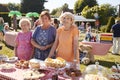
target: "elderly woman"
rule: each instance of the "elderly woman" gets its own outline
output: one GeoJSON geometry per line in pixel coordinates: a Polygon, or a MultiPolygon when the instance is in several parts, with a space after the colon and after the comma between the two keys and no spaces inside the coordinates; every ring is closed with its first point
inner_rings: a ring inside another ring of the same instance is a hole
{"type": "Polygon", "coordinates": [[[42,25],[37,26],[34,31],[32,37],[31,42],[34,47],[35,47],[34,54],[34,58],[42,60],[45,60],[48,56],[52,46],[55,40],[56,33],[56,29],[51,25],[51,19],[50,15],[47,11],[43,11],[40,15],[39,20],[40,18],[41,24],[42,25]]]}
{"type": "Polygon", "coordinates": [[[71,62],[78,60],[79,63],[79,59],[78,46],[78,41],[79,31],[76,25],[74,25],[74,18],[73,14],[69,12],[67,12],[63,13],[60,17],[60,21],[61,20],[63,26],[59,27],[57,30],[56,38],[53,46],[50,52],[49,57],[51,57],[56,50],[56,55],[57,57],[61,57],[66,60],[66,61],[71,62]]]}
{"type": "Polygon", "coordinates": [[[21,60],[30,60],[32,58],[33,52],[33,47],[31,43],[31,40],[32,32],[30,31],[31,25],[30,19],[29,21],[27,18],[23,18],[19,21],[19,25],[21,29],[21,32],[19,32],[15,40],[15,45],[14,50],[15,48],[14,52],[15,50],[15,56],[16,56],[21,60]]]}

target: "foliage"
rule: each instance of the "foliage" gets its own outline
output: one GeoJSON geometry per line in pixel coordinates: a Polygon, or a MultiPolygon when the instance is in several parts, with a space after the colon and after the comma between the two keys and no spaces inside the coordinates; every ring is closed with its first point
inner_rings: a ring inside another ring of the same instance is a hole
{"type": "Polygon", "coordinates": [[[57,8],[52,10],[51,15],[55,15],[59,9],[60,8],[57,8]]]}
{"type": "Polygon", "coordinates": [[[101,33],[102,32],[106,32],[106,25],[102,26],[100,28],[101,33]]]}
{"type": "Polygon", "coordinates": [[[61,8],[63,12],[65,12],[69,10],[68,5],[66,2],[61,8]]]}
{"type": "Polygon", "coordinates": [[[92,7],[96,5],[97,5],[97,1],[95,0],[77,0],[75,3],[74,8],[74,12],[77,13],[81,13],[85,6],[92,7]]]}
{"type": "Polygon", "coordinates": [[[69,10],[68,5],[66,2],[62,7],[57,8],[52,11],[51,14],[52,15],[59,17],[60,16],[62,12],[68,12],[66,11],[70,12],[70,8],[69,10]]]}
{"type": "Polygon", "coordinates": [[[33,0],[35,1],[31,0],[21,0],[21,12],[23,13],[34,12],[41,13],[42,10],[44,10],[44,2],[45,4],[46,0],[33,0]]]}
{"type": "Polygon", "coordinates": [[[112,25],[115,24],[115,20],[113,16],[112,15],[109,19],[109,20],[106,27],[106,32],[110,32],[112,25]]]}
{"type": "Polygon", "coordinates": [[[20,4],[10,3],[8,3],[8,8],[10,11],[12,10],[16,11],[14,10],[20,11],[20,4]]]}
{"type": "Polygon", "coordinates": [[[81,15],[87,18],[95,18],[94,15],[96,13],[98,13],[99,17],[100,24],[102,25],[106,25],[110,16],[114,16],[116,11],[115,7],[114,7],[109,4],[102,4],[104,5],[97,6],[97,5],[93,7],[90,8],[89,6],[86,6],[81,13],[81,15]]]}
{"type": "Polygon", "coordinates": [[[0,12],[8,12],[10,10],[7,8],[7,4],[0,4],[0,12]]]}
{"type": "Polygon", "coordinates": [[[8,22],[11,26],[10,22],[11,24],[11,21],[9,17],[8,16],[9,9],[7,8],[7,4],[0,4],[0,16],[2,16],[5,22],[8,22]]]}
{"type": "Polygon", "coordinates": [[[26,15],[26,17],[39,17],[39,14],[36,12],[28,12],[26,15]]]}
{"type": "Polygon", "coordinates": [[[35,22],[34,18],[39,17],[39,14],[36,12],[28,12],[26,15],[26,17],[32,18],[32,27],[34,24],[34,20],[35,22]]]}
{"type": "Polygon", "coordinates": [[[15,14],[16,16],[17,17],[21,17],[22,14],[18,11],[10,11],[8,15],[10,17],[14,17],[15,14]]]}
{"type": "Polygon", "coordinates": [[[20,17],[21,17],[21,13],[18,11],[10,11],[8,15],[9,17],[13,18],[13,27],[15,30],[16,32],[17,30],[17,19],[15,18],[20,17]]]}

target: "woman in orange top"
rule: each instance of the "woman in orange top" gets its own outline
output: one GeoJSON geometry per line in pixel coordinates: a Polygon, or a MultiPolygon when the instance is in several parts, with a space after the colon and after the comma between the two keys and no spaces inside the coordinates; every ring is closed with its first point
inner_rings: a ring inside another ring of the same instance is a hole
{"type": "Polygon", "coordinates": [[[57,57],[61,57],[67,61],[69,62],[73,62],[74,60],[78,60],[79,63],[79,58],[78,45],[78,41],[79,31],[76,25],[74,25],[74,18],[73,14],[69,12],[67,12],[63,13],[60,17],[60,20],[63,26],[59,27],[57,31],[56,38],[52,48],[48,57],[51,57],[53,54],[55,50],[57,54],[56,55],[57,57]]]}

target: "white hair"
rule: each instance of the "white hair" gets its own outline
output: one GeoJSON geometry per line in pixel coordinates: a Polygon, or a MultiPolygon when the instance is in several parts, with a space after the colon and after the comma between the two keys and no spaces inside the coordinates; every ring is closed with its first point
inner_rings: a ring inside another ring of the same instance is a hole
{"type": "Polygon", "coordinates": [[[59,18],[59,19],[62,24],[63,18],[64,17],[69,16],[67,17],[71,18],[73,24],[74,22],[74,15],[72,13],[68,12],[65,12],[61,14],[59,18]]]}
{"type": "Polygon", "coordinates": [[[31,29],[31,23],[29,19],[27,18],[22,18],[19,22],[19,27],[21,27],[21,25],[23,22],[27,22],[30,26],[31,29]]]}

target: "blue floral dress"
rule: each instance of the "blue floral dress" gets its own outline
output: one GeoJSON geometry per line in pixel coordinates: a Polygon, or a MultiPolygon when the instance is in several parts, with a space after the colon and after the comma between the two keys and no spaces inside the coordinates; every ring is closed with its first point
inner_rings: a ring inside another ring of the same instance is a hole
{"type": "MultiPolygon", "coordinates": [[[[55,40],[56,33],[56,29],[52,26],[51,26],[47,29],[42,29],[41,26],[37,26],[39,27],[36,27],[35,31],[33,33],[32,37],[35,41],[36,43],[42,46],[45,46],[50,44],[54,42],[55,40]]],[[[51,48],[46,49],[48,50],[41,50],[37,48],[35,48],[34,54],[34,58],[42,60],[45,60],[48,56],[51,49],[51,48]]]]}

